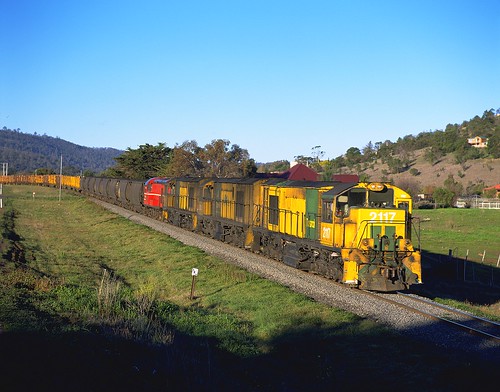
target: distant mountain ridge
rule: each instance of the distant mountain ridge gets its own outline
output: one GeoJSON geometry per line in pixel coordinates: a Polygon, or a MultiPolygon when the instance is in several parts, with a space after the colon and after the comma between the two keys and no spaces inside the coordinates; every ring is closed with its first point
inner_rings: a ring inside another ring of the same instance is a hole
{"type": "Polygon", "coordinates": [[[117,164],[114,158],[122,154],[121,150],[110,148],[99,148],[83,147],[67,141],[49,136],[25,133],[3,127],[0,131],[0,162],[8,164],[9,174],[33,173],[37,170],[44,169],[58,173],[60,169],[61,155],[63,160],[63,174],[70,175],[78,175],[84,173],[99,173],[117,164]]]}

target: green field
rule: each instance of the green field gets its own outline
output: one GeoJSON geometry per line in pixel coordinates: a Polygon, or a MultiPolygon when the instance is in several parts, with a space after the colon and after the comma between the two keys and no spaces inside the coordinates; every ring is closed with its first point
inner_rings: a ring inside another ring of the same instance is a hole
{"type": "Polygon", "coordinates": [[[4,186],[5,203],[1,214],[2,234],[0,272],[0,367],[4,371],[0,381],[0,391],[34,389],[54,390],[256,390],[350,390],[354,388],[402,388],[409,391],[436,390],[455,390],[476,385],[476,380],[488,378],[493,370],[489,364],[405,338],[369,320],[315,302],[286,288],[229,265],[195,248],[185,246],[167,236],[119,217],[75,194],[65,192],[60,202],[57,189],[25,186],[4,186]],[[200,271],[193,300],[189,299],[194,266],[200,271]]]}
{"type": "Polygon", "coordinates": [[[454,257],[464,258],[468,255],[469,260],[480,262],[496,266],[500,255],[500,210],[466,209],[450,209],[422,210],[414,210],[414,216],[421,218],[421,245],[424,250],[438,254],[447,255],[451,248],[454,257]]]}

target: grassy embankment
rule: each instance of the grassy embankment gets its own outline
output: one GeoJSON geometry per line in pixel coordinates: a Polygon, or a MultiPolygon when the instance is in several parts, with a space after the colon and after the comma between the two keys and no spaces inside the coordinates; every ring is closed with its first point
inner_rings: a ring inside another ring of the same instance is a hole
{"type": "Polygon", "coordinates": [[[395,387],[411,390],[447,390],[475,384],[475,377],[485,378],[490,372],[488,364],[474,362],[458,353],[452,353],[408,340],[372,322],[348,313],[319,304],[286,288],[262,279],[223,262],[197,249],[185,246],[166,236],[118,217],[76,195],[64,193],[62,202],[58,202],[58,191],[50,188],[19,186],[3,188],[8,197],[1,217],[2,231],[2,259],[0,263],[0,366],[7,376],[0,379],[0,390],[12,384],[19,390],[35,386],[39,389],[66,390],[68,382],[72,390],[179,389],[216,390],[225,389],[302,390],[313,386],[315,390],[350,389],[354,386],[395,387]],[[189,299],[192,267],[200,269],[194,300],[189,299]]]}

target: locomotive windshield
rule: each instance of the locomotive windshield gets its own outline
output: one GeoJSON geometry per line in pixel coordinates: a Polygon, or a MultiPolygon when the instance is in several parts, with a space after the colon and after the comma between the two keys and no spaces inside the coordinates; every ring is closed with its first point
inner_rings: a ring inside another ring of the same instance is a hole
{"type": "Polygon", "coordinates": [[[381,191],[376,191],[368,190],[365,188],[353,188],[341,195],[337,197],[337,209],[356,207],[385,208],[389,208],[394,206],[393,199],[394,201],[394,193],[393,189],[387,188],[381,191]]]}
{"type": "Polygon", "coordinates": [[[394,190],[386,187],[383,189],[375,191],[364,188],[352,188],[341,193],[339,192],[333,200],[329,199],[334,196],[333,192],[328,192],[323,195],[323,222],[330,223],[333,221],[333,213],[338,217],[347,216],[350,208],[355,207],[382,208],[389,208],[394,207],[394,190]]]}
{"type": "Polygon", "coordinates": [[[370,190],[368,192],[368,204],[370,207],[381,208],[387,207],[388,208],[393,207],[394,194],[394,190],[390,188],[385,188],[384,190],[375,192],[370,190]]]}

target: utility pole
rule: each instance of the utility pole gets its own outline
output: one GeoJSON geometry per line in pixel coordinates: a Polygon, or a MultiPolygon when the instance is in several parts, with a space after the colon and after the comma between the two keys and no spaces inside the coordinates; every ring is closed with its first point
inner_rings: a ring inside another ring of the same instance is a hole
{"type": "Polygon", "coordinates": [[[60,164],[60,169],[59,184],[59,202],[61,202],[62,184],[62,165],[63,157],[61,153],[60,164]]]}
{"type": "MultiPolygon", "coordinates": [[[[8,174],[8,163],[2,163],[2,176],[7,176],[8,174]]],[[[3,184],[0,184],[0,209],[3,209],[3,184]]]]}

